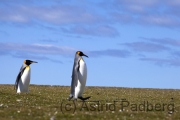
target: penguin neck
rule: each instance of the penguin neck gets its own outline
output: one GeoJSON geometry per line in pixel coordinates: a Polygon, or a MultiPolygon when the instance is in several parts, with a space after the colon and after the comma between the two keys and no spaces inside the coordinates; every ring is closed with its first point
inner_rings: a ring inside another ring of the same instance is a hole
{"type": "Polygon", "coordinates": [[[27,65],[26,68],[30,69],[29,68],[31,67],[27,65]]]}
{"type": "Polygon", "coordinates": [[[74,62],[76,63],[82,59],[82,57],[76,54],[75,57],[74,62]]]}
{"type": "Polygon", "coordinates": [[[23,64],[23,67],[29,67],[30,69],[30,65],[23,64]]]}
{"type": "Polygon", "coordinates": [[[82,57],[81,56],[80,60],[84,61],[82,57]]]}

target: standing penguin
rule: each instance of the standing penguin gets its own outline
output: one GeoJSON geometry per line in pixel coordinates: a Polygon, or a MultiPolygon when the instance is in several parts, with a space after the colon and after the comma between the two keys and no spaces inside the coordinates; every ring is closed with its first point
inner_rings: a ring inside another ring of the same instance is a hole
{"type": "Polygon", "coordinates": [[[78,98],[84,101],[85,100],[89,99],[90,97],[91,96],[84,98],[83,99],[82,95],[84,91],[86,83],[87,75],[87,69],[86,64],[82,57],[83,56],[89,57],[82,52],[81,51],[77,51],[75,55],[73,68],[72,73],[71,91],[69,98],[70,101],[73,97],[75,101],[76,99],[77,101],[77,97],[78,98]]]}
{"type": "Polygon", "coordinates": [[[21,67],[16,79],[15,84],[15,88],[17,93],[25,92],[28,93],[29,91],[30,76],[31,74],[30,66],[29,65],[33,63],[37,63],[37,62],[29,60],[24,60],[24,62],[22,66],[23,67],[21,67]]]}

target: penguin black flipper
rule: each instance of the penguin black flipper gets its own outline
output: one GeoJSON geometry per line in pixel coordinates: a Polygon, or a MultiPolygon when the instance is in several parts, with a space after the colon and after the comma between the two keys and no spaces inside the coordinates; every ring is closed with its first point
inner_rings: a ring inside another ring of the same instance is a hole
{"type": "Polygon", "coordinates": [[[78,64],[76,64],[74,63],[72,75],[71,88],[71,93],[69,97],[69,101],[70,100],[75,96],[75,87],[77,86],[78,82],[78,77],[79,65],[79,61],[78,59],[78,64]]]}
{"type": "Polygon", "coordinates": [[[83,98],[82,96],[77,98],[82,99],[80,100],[84,101],[90,98],[92,96],[90,96],[83,98]]]}
{"type": "Polygon", "coordinates": [[[17,76],[14,87],[15,90],[17,91],[19,81],[22,75],[23,74],[26,67],[22,66],[20,70],[18,75],[17,76]]]}

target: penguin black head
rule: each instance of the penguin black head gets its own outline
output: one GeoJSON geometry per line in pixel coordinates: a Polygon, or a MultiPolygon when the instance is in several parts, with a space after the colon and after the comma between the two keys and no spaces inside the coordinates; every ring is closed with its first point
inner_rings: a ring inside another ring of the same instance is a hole
{"type": "Polygon", "coordinates": [[[75,53],[79,55],[80,56],[82,56],[89,57],[83,53],[84,52],[78,51],[75,53]]]}
{"type": "Polygon", "coordinates": [[[28,60],[24,60],[24,64],[28,65],[28,66],[33,63],[37,63],[39,62],[28,60]]]}

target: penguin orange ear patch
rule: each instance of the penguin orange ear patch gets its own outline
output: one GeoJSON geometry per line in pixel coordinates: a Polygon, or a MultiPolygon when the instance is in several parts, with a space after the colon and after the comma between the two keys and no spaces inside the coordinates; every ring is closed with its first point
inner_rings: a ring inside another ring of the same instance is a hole
{"type": "Polygon", "coordinates": [[[26,60],[24,60],[24,64],[26,64],[26,60]]]}
{"type": "Polygon", "coordinates": [[[78,50],[77,54],[80,55],[80,52],[78,50]]]}

